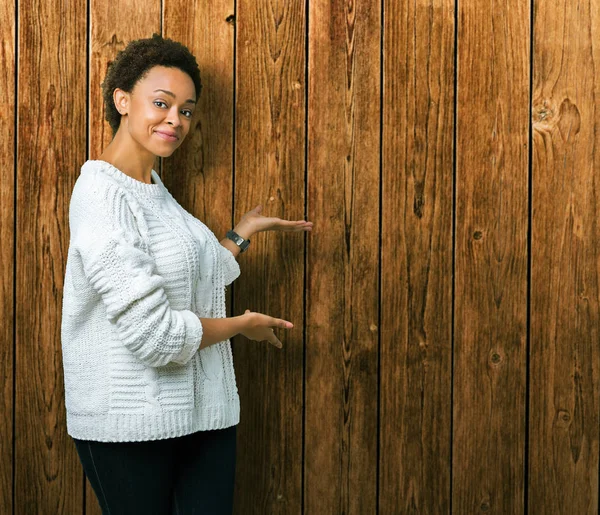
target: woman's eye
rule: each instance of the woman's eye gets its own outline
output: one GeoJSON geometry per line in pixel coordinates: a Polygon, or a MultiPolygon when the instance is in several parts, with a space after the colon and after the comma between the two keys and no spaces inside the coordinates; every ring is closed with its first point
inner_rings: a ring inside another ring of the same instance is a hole
{"type": "MultiPolygon", "coordinates": [[[[191,111],[187,110],[183,111],[189,114],[188,115],[187,117],[190,118],[194,115],[193,114],[191,111]]],[[[154,101],[154,104],[162,104],[167,105],[164,102],[160,101],[154,101]]]]}

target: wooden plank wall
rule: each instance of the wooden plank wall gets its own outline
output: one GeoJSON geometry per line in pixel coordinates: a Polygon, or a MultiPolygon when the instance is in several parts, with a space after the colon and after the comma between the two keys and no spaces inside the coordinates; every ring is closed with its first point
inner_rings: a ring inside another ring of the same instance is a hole
{"type": "Polygon", "coordinates": [[[600,24],[600,3],[590,0],[576,4],[565,0],[553,6],[540,1],[535,10],[532,99],[533,148],[531,182],[533,194],[531,203],[530,358],[530,424],[528,482],[530,492],[529,509],[542,513],[543,506],[556,513],[598,513],[599,409],[599,342],[600,188],[600,46],[596,31],[600,24]]]}
{"type": "Polygon", "coordinates": [[[86,155],[86,33],[81,28],[86,26],[86,4],[80,2],[57,4],[32,0],[19,0],[16,5],[16,74],[14,131],[15,137],[15,231],[14,378],[13,425],[12,498],[14,513],[79,513],[83,496],[81,469],[73,442],[66,432],[60,339],[62,288],[69,240],[68,225],[69,198],[76,178],[74,172],[86,155]]]}
{"type": "MultiPolygon", "coordinates": [[[[379,503],[380,513],[448,513],[451,508],[452,452],[452,405],[453,215],[455,93],[456,7],[451,0],[442,0],[434,4],[384,3],[382,142],[382,188],[380,346],[379,503]]],[[[465,80],[475,80],[465,74],[465,80]]]]}
{"type": "Polygon", "coordinates": [[[600,1],[488,1],[307,0],[115,1],[17,0],[0,4],[1,55],[0,148],[0,379],[0,513],[97,514],[101,512],[66,431],[60,340],[62,285],[68,242],[68,202],[82,162],[100,155],[112,136],[103,115],[100,85],[109,62],[130,41],[157,32],[187,44],[198,58],[204,85],[197,122],[174,157],[155,162],[167,186],[188,210],[207,223],[219,238],[247,211],[261,203],[266,214],[315,222],[312,234],[261,233],[254,236],[250,252],[239,257],[243,275],[228,290],[229,314],[241,314],[247,308],[292,320],[296,329],[283,333],[284,350],[234,337],[234,357],[242,410],[239,428],[235,512],[240,514],[597,513],[599,488],[599,297],[600,45],[594,36],[600,26],[600,1]]]}
{"type": "Polygon", "coordinates": [[[495,513],[523,513],[525,495],[524,456],[526,436],[527,308],[527,277],[529,92],[530,40],[529,6],[523,2],[509,1],[501,7],[491,4],[476,10],[467,7],[459,10],[457,71],[456,141],[455,266],[453,410],[453,509],[458,513],[490,512],[495,513]]]}
{"type": "Polygon", "coordinates": [[[0,49],[0,90],[5,93],[0,97],[0,133],[8,137],[0,138],[0,318],[0,388],[0,491],[0,513],[11,513],[13,504],[12,490],[13,480],[13,463],[14,377],[13,366],[15,362],[14,355],[14,279],[15,265],[14,261],[15,181],[15,170],[16,164],[14,128],[16,112],[14,101],[16,60],[15,3],[8,0],[0,5],[0,32],[2,45],[0,49]]]}

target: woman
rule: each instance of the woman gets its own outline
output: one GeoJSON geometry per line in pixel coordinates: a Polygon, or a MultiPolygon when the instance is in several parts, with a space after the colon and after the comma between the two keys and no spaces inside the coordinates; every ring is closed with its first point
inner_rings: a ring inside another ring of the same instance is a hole
{"type": "Polygon", "coordinates": [[[243,315],[226,318],[225,288],[241,274],[235,257],[245,250],[253,233],[269,230],[310,231],[313,223],[261,216],[261,205],[246,214],[223,241],[176,202],[152,167],[157,156],[169,157],[187,136],[202,85],[196,60],[185,46],[155,34],[150,38],[131,42],[110,65],[103,87],[106,113],[114,138],[98,159],[84,162],[72,193],[69,212],[70,240],[63,294],[62,344],[68,434],[72,437],[85,472],[105,514],[204,514],[231,513],[233,504],[236,428],[239,421],[239,400],[229,339],[238,333],[254,341],[265,341],[282,348],[272,328],[292,329],[292,322],[247,310],[243,315]]]}

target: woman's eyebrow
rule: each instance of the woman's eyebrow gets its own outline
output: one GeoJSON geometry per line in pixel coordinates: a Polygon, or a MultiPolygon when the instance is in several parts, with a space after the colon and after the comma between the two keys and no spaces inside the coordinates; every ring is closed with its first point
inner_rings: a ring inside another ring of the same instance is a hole
{"type": "MultiPolygon", "coordinates": [[[[175,95],[171,92],[167,90],[159,89],[157,89],[153,92],[161,91],[175,98],[175,95]]],[[[186,103],[192,103],[196,104],[196,102],[192,99],[188,99],[187,98],[186,103]]]]}

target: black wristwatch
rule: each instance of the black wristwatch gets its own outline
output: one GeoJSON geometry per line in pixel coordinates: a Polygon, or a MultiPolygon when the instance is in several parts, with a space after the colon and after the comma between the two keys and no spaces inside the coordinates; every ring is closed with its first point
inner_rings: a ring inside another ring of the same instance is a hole
{"type": "Polygon", "coordinates": [[[250,243],[250,239],[245,239],[238,234],[234,231],[233,230],[229,230],[226,234],[226,238],[230,239],[236,243],[240,248],[240,252],[242,253],[246,251],[250,243]]]}

